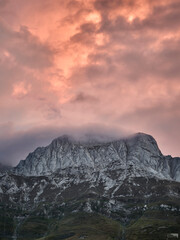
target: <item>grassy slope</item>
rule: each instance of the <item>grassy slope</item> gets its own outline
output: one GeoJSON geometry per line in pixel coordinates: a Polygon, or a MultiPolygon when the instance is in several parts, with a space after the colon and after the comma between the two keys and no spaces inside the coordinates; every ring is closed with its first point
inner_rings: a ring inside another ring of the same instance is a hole
{"type": "Polygon", "coordinates": [[[31,218],[23,224],[21,231],[19,233],[23,235],[23,237],[17,239],[20,240],[20,239],[27,240],[31,239],[46,240],[58,240],[63,239],[74,240],[79,239],[84,237],[90,240],[107,240],[120,239],[122,230],[121,225],[117,222],[98,214],[76,213],[77,214],[72,214],[60,220],[47,220],[31,218]],[[39,238],[34,237],[39,235],[46,232],[46,236],[39,238]]]}
{"type": "MultiPolygon", "coordinates": [[[[166,239],[167,233],[176,232],[180,232],[180,212],[160,209],[157,208],[158,203],[152,203],[150,207],[157,207],[154,209],[148,209],[140,216],[130,222],[127,226],[123,227],[118,222],[99,214],[77,213],[72,214],[68,213],[63,217],[49,218],[41,216],[39,211],[35,211],[26,219],[20,224],[18,231],[18,240],[62,240],[60,239],[71,240],[83,239],[92,240],[116,240],[121,239],[123,231],[125,236],[125,240],[161,240],[166,239]]],[[[23,215],[29,215],[25,212],[23,213],[19,210],[5,209],[1,207],[0,214],[0,231],[1,235],[0,240],[6,240],[13,239],[7,236],[12,236],[16,224],[13,220],[14,216],[23,215]],[[2,237],[5,232],[6,237],[2,237]]],[[[179,203],[174,201],[174,205],[179,206],[179,203]]]]}
{"type": "Polygon", "coordinates": [[[126,230],[126,236],[128,240],[161,240],[166,239],[167,233],[179,233],[180,236],[180,215],[177,213],[168,212],[164,211],[150,210],[152,211],[148,211],[141,217],[136,221],[131,223],[129,226],[126,230]]]}
{"type": "MultiPolygon", "coordinates": [[[[122,235],[123,227],[119,223],[108,218],[98,214],[76,213],[77,214],[72,214],[65,217],[60,220],[51,220],[36,218],[31,218],[22,226],[22,230],[23,238],[18,238],[25,240],[33,239],[44,240],[61,240],[59,239],[74,240],[81,239],[81,237],[86,237],[83,239],[94,240],[115,240],[121,239],[122,235]],[[46,231],[46,236],[39,238],[37,236],[38,234],[42,234],[46,231]]],[[[151,211],[147,212],[137,220],[124,227],[125,236],[127,240],[161,240],[166,239],[167,233],[176,232],[180,232],[180,218],[178,214],[173,213],[154,210],[155,211],[151,211]]]]}

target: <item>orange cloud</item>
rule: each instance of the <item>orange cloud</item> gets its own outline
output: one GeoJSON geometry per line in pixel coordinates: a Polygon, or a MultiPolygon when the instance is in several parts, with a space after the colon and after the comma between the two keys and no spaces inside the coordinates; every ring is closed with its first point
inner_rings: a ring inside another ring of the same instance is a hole
{"type": "Polygon", "coordinates": [[[146,132],[156,136],[165,152],[167,146],[170,153],[179,154],[179,139],[173,126],[176,126],[178,132],[180,128],[178,123],[180,119],[179,113],[180,77],[180,52],[179,48],[180,40],[180,4],[178,0],[162,0],[158,1],[152,0],[85,0],[42,0],[36,1],[10,0],[1,6],[0,33],[1,31],[0,48],[1,96],[0,100],[1,114],[1,124],[5,124],[11,120],[15,129],[21,129],[38,128],[38,126],[58,126],[70,125],[79,126],[94,123],[114,127],[119,131],[124,128],[131,132],[146,132]]]}
{"type": "Polygon", "coordinates": [[[15,97],[20,98],[24,97],[29,93],[31,89],[31,85],[30,84],[26,85],[25,84],[24,82],[20,82],[16,83],[13,87],[13,91],[12,95],[15,97]]]}

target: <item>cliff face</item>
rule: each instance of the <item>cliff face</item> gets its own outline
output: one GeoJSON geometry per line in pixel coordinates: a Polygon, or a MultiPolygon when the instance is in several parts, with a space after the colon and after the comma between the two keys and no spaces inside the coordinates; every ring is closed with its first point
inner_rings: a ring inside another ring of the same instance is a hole
{"type": "Polygon", "coordinates": [[[147,199],[160,198],[164,196],[175,196],[179,197],[179,189],[173,186],[179,186],[180,176],[180,158],[173,158],[170,156],[163,156],[156,142],[152,136],[140,133],[128,138],[105,143],[84,142],[78,142],[69,137],[65,136],[55,139],[48,147],[37,148],[34,152],[29,154],[27,158],[19,163],[13,170],[9,172],[1,173],[0,186],[0,195],[1,199],[16,203],[18,201],[28,204],[41,203],[42,201],[49,202],[62,202],[68,199],[78,199],[79,197],[86,198],[89,194],[94,196],[99,199],[106,198],[112,200],[134,198],[134,202],[139,198],[147,199]]]}
{"type": "Polygon", "coordinates": [[[68,172],[78,176],[82,175],[87,179],[91,179],[93,174],[99,173],[104,174],[107,172],[115,172],[120,175],[117,180],[122,180],[131,174],[131,177],[156,177],[162,179],[166,179],[180,181],[180,159],[178,158],[164,157],[160,151],[154,138],[149,135],[139,133],[130,138],[104,143],[89,143],[77,142],[67,136],[64,136],[56,139],[47,147],[38,148],[32,153],[30,153],[26,159],[21,161],[14,170],[14,174],[29,176],[47,176],[53,173],[65,174],[68,172]]]}
{"type": "Polygon", "coordinates": [[[76,236],[76,239],[93,235],[91,239],[104,239],[110,233],[108,229],[112,227],[111,219],[119,220],[115,223],[118,227],[117,231],[113,228],[109,239],[125,239],[129,240],[140,239],[166,239],[167,232],[179,232],[180,214],[180,158],[173,158],[170,156],[163,156],[157,145],[153,137],[140,133],[128,138],[105,143],[93,142],[78,142],[69,137],[65,136],[55,139],[48,147],[37,148],[34,152],[29,154],[27,158],[19,163],[17,167],[9,171],[0,172],[0,238],[5,239],[39,239],[40,237],[47,240],[54,239],[69,239],[70,236],[76,236]],[[93,229],[97,226],[98,221],[102,221],[101,227],[108,223],[107,229],[100,229],[100,233],[105,235],[100,238],[96,230],[92,233],[92,226],[87,226],[91,218],[94,222],[93,229]],[[83,219],[80,223],[79,220],[83,215],[83,219]],[[61,228],[69,223],[69,225],[64,228],[61,228]],[[106,221],[104,216],[110,219],[106,221]]]}

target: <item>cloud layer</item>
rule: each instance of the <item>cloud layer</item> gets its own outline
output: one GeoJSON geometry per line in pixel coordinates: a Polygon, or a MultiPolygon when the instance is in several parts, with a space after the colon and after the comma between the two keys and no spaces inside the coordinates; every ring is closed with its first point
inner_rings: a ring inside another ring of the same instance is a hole
{"type": "Polygon", "coordinates": [[[180,80],[180,70],[179,66],[180,58],[180,2],[176,0],[151,1],[147,0],[86,0],[69,0],[65,1],[57,0],[24,1],[0,0],[0,72],[1,76],[0,101],[1,118],[0,123],[1,128],[0,139],[0,161],[15,164],[36,146],[48,143],[51,139],[59,134],[72,131],[83,132],[85,128],[89,133],[89,126],[102,126],[104,132],[115,137],[115,131],[120,135],[124,132],[145,132],[154,136],[157,140],[163,153],[180,156],[179,146],[180,138],[180,80]]]}

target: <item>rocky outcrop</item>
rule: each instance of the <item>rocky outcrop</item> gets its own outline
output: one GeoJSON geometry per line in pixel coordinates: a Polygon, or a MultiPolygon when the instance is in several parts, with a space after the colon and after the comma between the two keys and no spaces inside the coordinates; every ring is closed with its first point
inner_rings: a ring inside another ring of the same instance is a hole
{"type": "Polygon", "coordinates": [[[143,133],[139,133],[129,138],[104,143],[96,142],[78,142],[71,138],[72,137],[64,136],[53,140],[50,146],[38,148],[32,153],[30,153],[26,159],[21,161],[14,170],[14,173],[18,175],[33,176],[47,176],[53,173],[58,173],[65,176],[68,173],[75,175],[77,179],[84,175],[86,180],[91,180],[93,176],[97,174],[104,175],[104,179],[107,179],[107,176],[114,174],[119,177],[115,181],[120,181],[124,179],[128,176],[135,177],[155,177],[161,179],[180,181],[180,158],[173,158],[169,156],[163,156],[155,140],[152,136],[143,133]]]}
{"type": "MultiPolygon", "coordinates": [[[[6,207],[13,220],[15,211],[17,219],[23,219],[27,214],[27,218],[32,215],[36,216],[53,217],[59,219],[69,214],[81,212],[98,213],[111,217],[125,224],[135,220],[147,212],[165,211],[170,214],[176,217],[180,211],[179,201],[180,197],[180,158],[173,158],[170,156],[163,156],[154,138],[149,135],[140,133],[128,138],[104,143],[100,142],[78,142],[69,137],[65,136],[56,139],[47,147],[38,148],[32,153],[30,153],[26,159],[22,161],[11,171],[0,174],[0,211],[3,212],[6,207]]],[[[16,226],[20,223],[17,221],[16,226]]]]}

